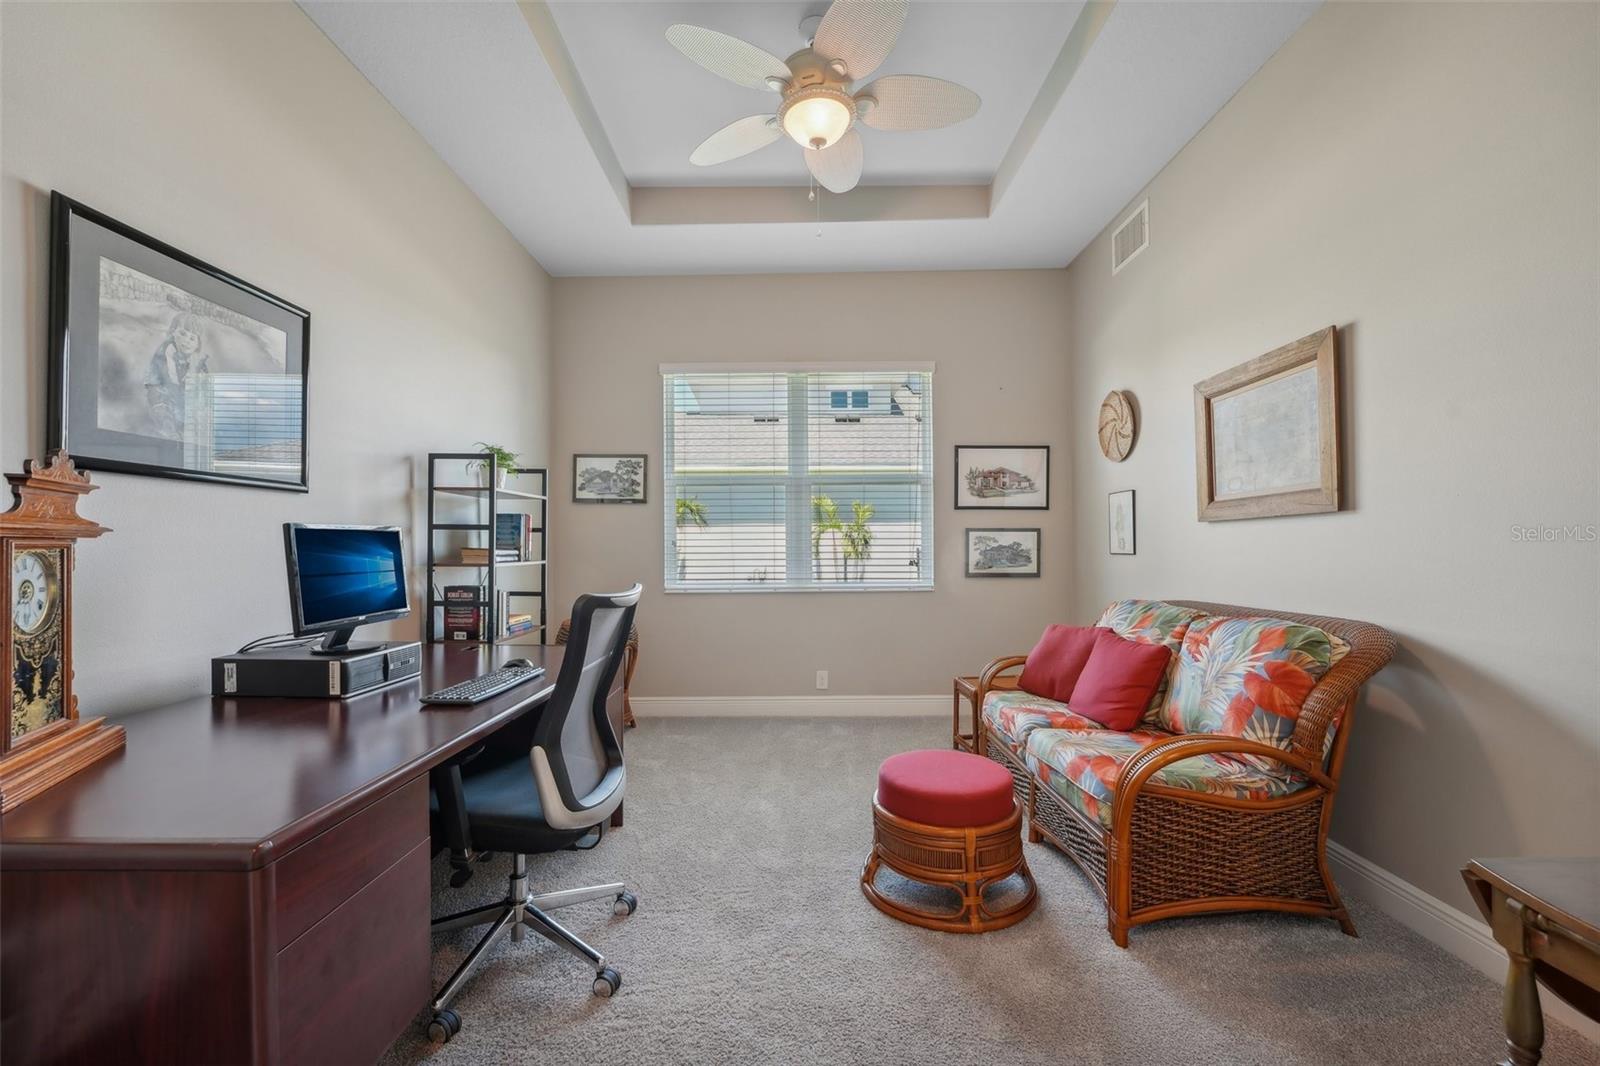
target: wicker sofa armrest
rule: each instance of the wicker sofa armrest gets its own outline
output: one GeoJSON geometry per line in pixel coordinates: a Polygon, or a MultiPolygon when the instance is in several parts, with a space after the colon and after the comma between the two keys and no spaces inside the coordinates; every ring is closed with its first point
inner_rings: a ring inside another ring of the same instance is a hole
{"type": "Polygon", "coordinates": [[[1274,746],[1238,737],[1190,734],[1175,736],[1152,744],[1138,752],[1123,768],[1116,781],[1112,823],[1114,835],[1122,836],[1130,823],[1138,794],[1152,776],[1166,766],[1190,757],[1209,754],[1251,754],[1281,762],[1306,775],[1313,784],[1329,792],[1336,791],[1336,783],[1322,768],[1319,762],[1274,746]]]}
{"type": "Polygon", "coordinates": [[[999,656],[985,666],[979,676],[975,697],[980,714],[986,693],[993,688],[997,687],[994,683],[1000,676],[1025,664],[1026,655],[999,656]]]}

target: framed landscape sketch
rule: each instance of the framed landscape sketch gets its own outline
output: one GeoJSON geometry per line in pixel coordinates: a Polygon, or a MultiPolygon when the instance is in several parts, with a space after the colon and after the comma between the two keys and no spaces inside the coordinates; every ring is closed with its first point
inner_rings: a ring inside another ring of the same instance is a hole
{"type": "Polygon", "coordinates": [[[967,528],[966,532],[966,577],[1038,577],[1040,573],[1040,528],[967,528]]]}
{"type": "Polygon", "coordinates": [[[1049,505],[1049,446],[995,446],[957,445],[955,451],[955,509],[994,509],[1047,510],[1049,505]]]}
{"type": "Polygon", "coordinates": [[[573,503],[646,503],[646,455],[575,454],[573,468],[573,503]]]}
{"type": "Polygon", "coordinates": [[[1136,530],[1135,491],[1131,489],[1108,493],[1108,539],[1109,553],[1113,555],[1136,555],[1136,530]]]}
{"type": "Polygon", "coordinates": [[[1340,507],[1337,331],[1331,326],[1195,385],[1197,506],[1199,519],[1209,521],[1332,512],[1340,507]]]}
{"type": "Polygon", "coordinates": [[[48,436],[50,449],[64,448],[81,468],[259,486],[303,492],[308,490],[306,420],[309,312],[55,192],[51,199],[50,347],[48,436]]]}

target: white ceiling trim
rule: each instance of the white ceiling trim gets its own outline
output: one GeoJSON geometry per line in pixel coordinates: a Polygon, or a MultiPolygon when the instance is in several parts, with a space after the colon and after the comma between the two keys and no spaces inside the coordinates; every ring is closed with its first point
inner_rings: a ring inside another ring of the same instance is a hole
{"type": "MultiPolygon", "coordinates": [[[[1072,72],[1043,121],[1030,122],[1025,157],[1005,173],[998,199],[984,186],[886,188],[864,185],[843,196],[821,195],[822,239],[804,187],[631,190],[619,201],[615,151],[602,160],[569,93],[584,89],[522,11],[514,2],[373,4],[302,0],[301,7],[554,276],[872,271],[1060,267],[1070,263],[1316,8],[1316,2],[1122,2],[1079,18],[1083,38],[1097,19],[1092,40],[1064,44],[1072,72]]],[[[917,3],[930,40],[939,39],[939,11],[959,5],[917,3]]]]}

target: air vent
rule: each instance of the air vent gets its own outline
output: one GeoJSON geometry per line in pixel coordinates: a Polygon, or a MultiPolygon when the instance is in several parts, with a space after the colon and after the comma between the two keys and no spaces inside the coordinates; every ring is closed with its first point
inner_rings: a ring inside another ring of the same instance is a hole
{"type": "Polygon", "coordinates": [[[1149,245],[1148,209],[1148,200],[1139,205],[1116,229],[1113,236],[1113,276],[1117,273],[1149,245]]]}

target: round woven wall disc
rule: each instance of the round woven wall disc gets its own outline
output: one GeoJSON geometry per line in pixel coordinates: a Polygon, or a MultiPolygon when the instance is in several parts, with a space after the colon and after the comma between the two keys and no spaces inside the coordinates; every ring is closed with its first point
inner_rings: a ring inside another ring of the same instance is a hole
{"type": "Polygon", "coordinates": [[[1115,462],[1123,461],[1131,451],[1137,435],[1137,424],[1131,397],[1125,390],[1112,390],[1106,397],[1099,408],[1098,433],[1100,448],[1106,457],[1115,462]]]}

